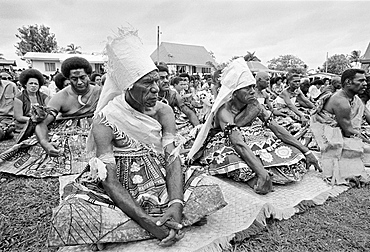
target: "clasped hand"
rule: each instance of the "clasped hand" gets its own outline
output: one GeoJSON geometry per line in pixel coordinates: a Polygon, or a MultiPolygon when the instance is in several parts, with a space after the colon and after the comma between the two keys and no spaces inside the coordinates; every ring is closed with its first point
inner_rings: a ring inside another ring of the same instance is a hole
{"type": "Polygon", "coordinates": [[[180,231],[183,227],[181,223],[182,213],[182,205],[178,203],[175,203],[168,208],[164,214],[156,223],[157,226],[163,226],[163,225],[169,228],[169,232],[168,236],[161,240],[158,245],[165,247],[171,246],[172,245],[183,238],[185,234],[180,231]]]}

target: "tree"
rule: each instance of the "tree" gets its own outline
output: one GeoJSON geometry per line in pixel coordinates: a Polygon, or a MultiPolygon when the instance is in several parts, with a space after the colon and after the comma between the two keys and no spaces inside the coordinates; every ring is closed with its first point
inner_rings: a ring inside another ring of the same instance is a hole
{"type": "Polygon", "coordinates": [[[213,59],[216,60],[216,59],[215,55],[213,51],[210,51],[208,52],[213,59]]]}
{"type": "Polygon", "coordinates": [[[0,59],[5,59],[4,56],[4,54],[2,53],[0,53],[0,59]]]}
{"type": "Polygon", "coordinates": [[[251,53],[248,51],[247,50],[247,54],[244,56],[244,60],[248,62],[249,61],[256,61],[261,62],[261,61],[256,55],[255,57],[255,52],[251,53]]]}
{"type": "Polygon", "coordinates": [[[14,35],[21,40],[15,46],[17,55],[24,56],[28,52],[42,52],[49,53],[57,51],[57,42],[54,34],[50,32],[50,28],[43,25],[38,26],[37,24],[34,25],[24,26],[18,29],[19,34],[14,35]]]}
{"type": "Polygon", "coordinates": [[[68,54],[81,54],[81,52],[77,49],[81,49],[81,47],[79,46],[77,46],[72,43],[68,45],[67,46],[65,50],[68,54]]]}
{"type": "Polygon", "coordinates": [[[326,62],[327,64],[327,72],[339,75],[341,75],[344,70],[351,68],[350,62],[348,58],[343,54],[336,54],[328,58],[328,60],[323,63],[323,68],[326,69],[326,62]]]}
{"type": "Polygon", "coordinates": [[[308,68],[308,66],[299,58],[293,55],[281,55],[277,58],[274,58],[267,62],[268,63],[268,68],[273,70],[286,71],[289,73],[304,74],[308,68]]]}

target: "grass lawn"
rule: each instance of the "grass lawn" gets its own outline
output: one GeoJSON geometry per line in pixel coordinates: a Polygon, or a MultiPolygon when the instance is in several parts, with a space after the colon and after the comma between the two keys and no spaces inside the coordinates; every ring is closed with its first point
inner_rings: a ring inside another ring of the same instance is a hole
{"type": "MultiPolygon", "coordinates": [[[[312,208],[302,214],[293,216],[290,220],[276,221],[270,220],[267,229],[260,234],[240,242],[236,242],[228,252],[233,251],[370,251],[370,187],[359,189],[351,189],[337,197],[329,200],[324,205],[312,208]]],[[[47,249],[46,241],[52,214],[52,208],[58,205],[59,199],[58,189],[59,185],[57,178],[37,179],[16,176],[0,173],[0,251],[56,251],[56,249],[47,249]]],[[[0,152],[12,146],[15,141],[6,141],[0,143],[0,152]]]]}

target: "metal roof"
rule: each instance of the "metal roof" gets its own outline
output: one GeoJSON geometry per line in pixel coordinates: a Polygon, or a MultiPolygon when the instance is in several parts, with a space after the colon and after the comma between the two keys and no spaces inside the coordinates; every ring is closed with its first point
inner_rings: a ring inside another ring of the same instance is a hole
{"type": "Polygon", "coordinates": [[[3,65],[8,65],[17,66],[16,63],[16,62],[17,61],[13,60],[0,59],[0,65],[5,66],[3,65]]]}
{"type": "Polygon", "coordinates": [[[76,56],[82,57],[89,61],[91,63],[103,63],[106,61],[104,56],[102,55],[98,55],[78,54],[56,53],[49,53],[31,52],[27,52],[23,57],[24,59],[28,59],[38,61],[57,61],[61,62],[68,58],[76,56]]]}
{"type": "Polygon", "coordinates": [[[368,63],[366,64],[370,63],[370,42],[369,44],[366,51],[364,55],[360,61],[362,63],[368,63]]]}
{"type": "Polygon", "coordinates": [[[162,42],[159,47],[159,59],[158,61],[157,48],[151,55],[152,60],[155,61],[164,62],[168,64],[187,65],[203,67],[210,67],[205,63],[209,61],[215,64],[214,60],[209,53],[203,46],[191,45],[179,44],[166,42],[162,42]]]}

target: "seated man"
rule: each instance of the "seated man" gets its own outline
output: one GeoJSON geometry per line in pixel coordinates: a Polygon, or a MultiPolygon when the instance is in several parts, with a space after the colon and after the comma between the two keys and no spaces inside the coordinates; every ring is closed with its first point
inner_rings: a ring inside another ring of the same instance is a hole
{"type": "MultiPolygon", "coordinates": [[[[321,154],[321,161],[323,168],[323,175],[333,184],[344,184],[350,181],[363,182],[368,182],[369,178],[364,169],[363,158],[369,155],[369,140],[362,135],[360,130],[363,119],[365,108],[361,100],[357,95],[363,93],[366,89],[366,84],[365,71],[360,69],[349,69],[344,71],[341,77],[342,89],[334,93],[329,92],[320,98],[317,109],[311,119],[311,129],[320,148],[321,154]]],[[[365,115],[369,121],[369,115],[365,114],[365,115]]]]}
{"type": "Polygon", "coordinates": [[[285,116],[285,114],[276,109],[274,109],[270,101],[270,96],[268,92],[266,91],[269,85],[270,79],[270,77],[268,73],[264,72],[257,72],[256,76],[255,74],[256,83],[255,96],[258,101],[261,105],[265,105],[265,108],[271,111],[274,115],[281,116],[285,116]]]}
{"type": "Polygon", "coordinates": [[[12,78],[11,75],[5,72],[1,72],[0,75],[0,133],[0,141],[3,140],[11,139],[14,137],[15,125],[13,117],[14,109],[14,100],[19,91],[18,90],[16,84],[11,81],[12,78]]]}
{"type": "Polygon", "coordinates": [[[46,118],[41,122],[36,125],[35,132],[36,134],[14,146],[0,155],[0,165],[8,167],[9,172],[21,175],[33,176],[37,177],[54,176],[77,173],[81,172],[86,165],[88,160],[85,150],[85,143],[90,126],[91,118],[96,108],[100,92],[100,87],[90,85],[88,75],[92,70],[90,63],[86,59],[79,57],[72,57],[67,59],[62,63],[61,70],[63,74],[70,80],[71,85],[66,87],[54,95],[50,100],[45,110],[35,111],[35,113],[43,114],[46,118]]]}
{"type": "Polygon", "coordinates": [[[201,129],[188,156],[189,160],[193,161],[197,160],[208,167],[208,171],[211,175],[224,174],[237,181],[247,182],[257,193],[266,194],[272,190],[272,182],[283,184],[295,181],[299,181],[308,170],[308,165],[313,164],[315,168],[320,170],[317,159],[310,151],[273,120],[271,112],[266,110],[256,99],[254,90],[256,81],[243,58],[238,58],[230,63],[224,70],[221,81],[222,86],[214,104],[212,111],[206,122],[201,129]]]}
{"type": "Polygon", "coordinates": [[[156,67],[150,57],[146,55],[139,39],[133,32],[125,33],[121,29],[121,36],[107,44],[108,65],[123,66],[108,70],[108,74],[94,119],[88,148],[96,151],[96,158],[90,159],[90,168],[80,175],[76,182],[72,182],[65,187],[63,196],[65,200],[55,212],[50,240],[51,245],[68,245],[113,242],[126,242],[146,239],[155,237],[162,241],[158,245],[170,246],[183,237],[179,230],[183,227],[191,225],[199,221],[205,216],[217,210],[225,205],[220,188],[216,185],[208,185],[203,182],[201,187],[195,186],[203,179],[194,173],[183,173],[179,158],[179,151],[174,147],[175,129],[174,114],[170,106],[161,102],[157,102],[159,89],[157,83],[160,78],[156,67]],[[88,223],[93,227],[87,232],[78,228],[72,228],[74,223],[69,227],[64,226],[72,216],[80,223],[88,223]],[[129,65],[133,72],[125,71],[129,65]],[[118,59],[116,52],[126,52],[118,54],[118,59]],[[70,230],[67,235],[65,230],[70,230]]]}
{"type": "Polygon", "coordinates": [[[309,109],[312,109],[314,106],[302,92],[300,88],[300,79],[299,75],[292,75],[288,77],[288,87],[274,100],[273,104],[274,108],[280,112],[285,114],[285,116],[280,116],[276,117],[276,121],[282,126],[286,128],[293,135],[302,135],[306,129],[304,128],[308,126],[309,118],[309,109]],[[295,106],[297,102],[301,106],[295,106]]]}
{"type": "MultiPolygon", "coordinates": [[[[177,130],[183,132],[189,132],[191,127],[191,126],[195,126],[199,125],[199,120],[195,112],[186,105],[184,101],[179,92],[170,89],[168,77],[168,69],[166,65],[160,64],[156,66],[158,67],[159,73],[160,78],[158,83],[159,87],[158,99],[163,102],[167,104],[172,108],[175,113],[177,130]],[[185,116],[185,119],[182,115],[182,112],[185,116]]],[[[186,82],[179,79],[181,77],[175,77],[175,83],[174,84],[175,88],[182,85],[180,83],[182,82],[186,84],[186,82]]]]}

